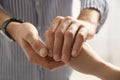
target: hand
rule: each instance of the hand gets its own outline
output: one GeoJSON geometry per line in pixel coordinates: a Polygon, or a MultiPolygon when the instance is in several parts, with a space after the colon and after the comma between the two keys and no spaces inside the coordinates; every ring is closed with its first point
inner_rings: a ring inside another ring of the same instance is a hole
{"type": "Polygon", "coordinates": [[[80,53],[80,55],[78,55],[78,56],[74,58],[75,57],[71,57],[71,59],[66,63],[64,63],[76,70],[83,73],[93,75],[98,77],[102,79],[100,80],[120,80],[120,68],[104,60],[99,56],[96,54],[99,54],[95,52],[91,47],[92,46],[90,46],[86,43],[84,43],[82,47],[82,49],[80,53]]]}
{"type": "Polygon", "coordinates": [[[55,18],[48,29],[45,33],[46,42],[49,52],[49,56],[53,57],[56,61],[58,61],[62,60],[63,62],[67,62],[70,58],[71,55],[75,57],[80,54],[79,53],[79,52],[82,45],[86,40],[87,39],[91,38],[90,36],[92,35],[93,36],[95,32],[95,29],[93,29],[95,25],[89,23],[85,21],[74,19],[70,17],[61,17],[59,16],[55,18]]]}
{"type": "Polygon", "coordinates": [[[12,22],[8,25],[7,30],[8,32],[13,39],[20,45],[22,49],[25,53],[25,54],[30,62],[34,64],[35,64],[45,67],[43,68],[52,69],[56,67],[61,66],[61,62],[56,63],[56,62],[52,60],[53,61],[49,61],[48,58],[44,58],[40,57],[41,53],[43,57],[47,56],[47,52],[48,54],[46,46],[41,39],[38,34],[38,32],[34,26],[32,24],[28,23],[22,23],[22,24],[20,23],[12,22]]]}
{"type": "Polygon", "coordinates": [[[46,69],[49,70],[54,70],[65,65],[62,61],[56,61],[52,58],[48,56],[44,58],[43,57],[39,58],[41,59],[40,62],[39,66],[41,66],[46,69]]]}

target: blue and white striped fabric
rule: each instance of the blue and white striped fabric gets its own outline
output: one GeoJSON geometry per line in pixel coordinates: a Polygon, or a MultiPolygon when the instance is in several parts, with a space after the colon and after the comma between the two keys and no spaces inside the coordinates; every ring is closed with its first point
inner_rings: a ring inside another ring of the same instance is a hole
{"type": "MultiPolygon", "coordinates": [[[[34,65],[29,62],[21,49],[18,45],[18,44],[14,42],[10,42],[5,39],[1,34],[0,36],[0,80],[69,80],[69,77],[71,73],[71,69],[70,69],[67,67],[62,68],[58,70],[51,72],[45,70],[41,67],[34,65]]],[[[35,25],[39,32],[41,37],[43,38],[43,36],[42,36],[44,32],[50,24],[50,23],[54,17],[59,16],[71,16],[72,14],[72,9],[71,11],[72,5],[72,0],[0,0],[0,8],[6,11],[9,15],[13,17],[17,17],[26,21],[30,22],[35,25]]],[[[80,0],[81,2],[81,10],[85,8],[89,8],[91,7],[96,9],[100,11],[101,15],[100,25],[102,25],[104,22],[106,18],[108,10],[107,4],[105,0],[80,0]]]]}

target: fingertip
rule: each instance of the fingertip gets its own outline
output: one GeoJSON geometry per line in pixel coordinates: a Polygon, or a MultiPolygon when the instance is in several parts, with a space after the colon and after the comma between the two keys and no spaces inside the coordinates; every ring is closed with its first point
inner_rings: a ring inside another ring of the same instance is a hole
{"type": "Polygon", "coordinates": [[[60,61],[61,59],[59,55],[54,55],[54,60],[56,61],[60,61]]]}
{"type": "Polygon", "coordinates": [[[46,57],[48,55],[47,50],[48,49],[42,48],[41,48],[39,52],[39,55],[42,57],[46,57]]]}
{"type": "Polygon", "coordinates": [[[76,50],[73,50],[71,54],[74,58],[75,57],[79,55],[78,54],[76,50]]]}
{"type": "Polygon", "coordinates": [[[51,50],[49,50],[48,56],[51,57],[53,57],[53,51],[51,50]]]}
{"type": "Polygon", "coordinates": [[[67,55],[63,55],[62,58],[63,63],[64,62],[68,62],[69,58],[69,56],[67,55]]]}

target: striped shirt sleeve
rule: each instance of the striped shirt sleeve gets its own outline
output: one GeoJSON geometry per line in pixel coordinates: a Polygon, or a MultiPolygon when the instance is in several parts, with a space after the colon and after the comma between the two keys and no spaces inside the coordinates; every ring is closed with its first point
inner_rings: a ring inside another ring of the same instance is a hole
{"type": "Polygon", "coordinates": [[[2,10],[7,13],[6,11],[1,4],[0,2],[0,10],[2,10]]]}
{"type": "Polygon", "coordinates": [[[85,9],[86,8],[93,8],[99,11],[101,15],[101,16],[98,27],[97,26],[96,34],[98,32],[104,23],[107,17],[108,13],[108,5],[106,1],[107,0],[81,0],[81,10],[85,9]]]}
{"type": "Polygon", "coordinates": [[[3,9],[3,8],[0,2],[0,9],[4,10],[3,9]]]}

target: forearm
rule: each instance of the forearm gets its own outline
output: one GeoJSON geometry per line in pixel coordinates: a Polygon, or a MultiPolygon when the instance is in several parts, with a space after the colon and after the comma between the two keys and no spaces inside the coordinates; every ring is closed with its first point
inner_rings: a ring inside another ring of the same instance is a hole
{"type": "Polygon", "coordinates": [[[94,75],[101,78],[101,79],[106,80],[120,80],[120,69],[119,69],[112,65],[107,62],[106,63],[103,59],[96,55],[96,53],[92,48],[87,45],[83,44],[85,45],[83,46],[79,56],[74,58],[72,57],[71,59],[67,64],[74,69],[80,72],[82,72],[88,74],[94,75]]]}
{"type": "Polygon", "coordinates": [[[0,26],[1,26],[3,22],[10,18],[10,16],[5,12],[1,9],[0,10],[0,26]]]}
{"type": "Polygon", "coordinates": [[[88,8],[95,9],[97,11],[99,11],[100,15],[98,27],[97,26],[96,33],[100,30],[100,29],[106,20],[108,13],[109,9],[108,5],[107,0],[80,0],[81,2],[81,11],[83,11],[83,10],[88,8]]]}
{"type": "MultiPolygon", "coordinates": [[[[16,33],[13,33],[16,28],[16,26],[19,26],[17,25],[22,23],[15,22],[11,22],[9,23],[8,24],[6,28],[5,31],[7,31],[7,32],[12,39],[14,37],[12,36],[16,33]],[[14,26],[14,27],[13,28],[13,26],[14,26]]],[[[10,15],[8,14],[1,8],[0,9],[0,27],[1,25],[3,29],[3,25],[6,23],[7,25],[6,21],[10,19],[12,17],[8,16],[10,15]]],[[[0,33],[2,34],[4,32],[0,33]]],[[[5,34],[3,34],[3,35],[4,35],[5,34]]],[[[7,38],[6,37],[6,39],[7,39],[7,38]]]]}
{"type": "Polygon", "coordinates": [[[103,80],[120,80],[120,68],[119,68],[115,66],[110,63],[106,62],[102,63],[101,64],[101,65],[97,75],[95,75],[99,77],[103,80]]]}
{"type": "Polygon", "coordinates": [[[85,8],[87,9],[83,9],[78,17],[79,20],[83,20],[91,23],[95,25],[96,25],[96,28],[99,22],[100,15],[99,11],[96,10],[91,8],[85,8]]]}

